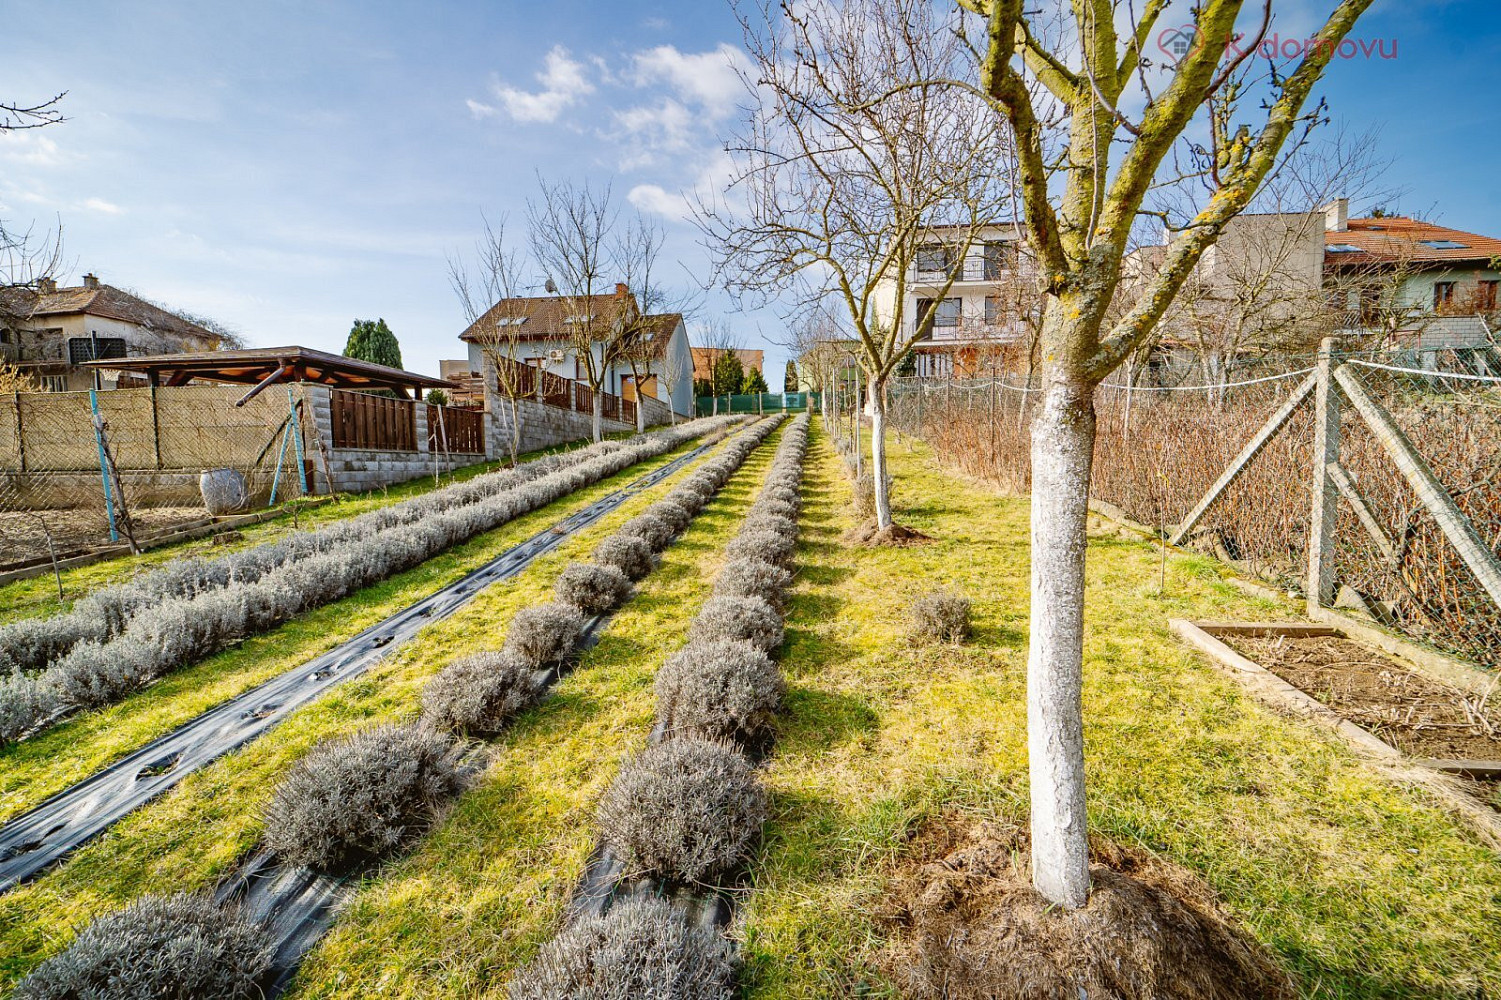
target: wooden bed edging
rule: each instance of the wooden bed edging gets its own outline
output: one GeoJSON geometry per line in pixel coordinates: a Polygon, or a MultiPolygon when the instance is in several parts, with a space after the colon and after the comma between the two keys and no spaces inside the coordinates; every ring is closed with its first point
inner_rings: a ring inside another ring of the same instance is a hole
{"type": "Polygon", "coordinates": [[[1357,756],[1391,778],[1421,788],[1450,815],[1462,820],[1491,849],[1501,853],[1501,814],[1479,801],[1452,776],[1452,768],[1429,766],[1433,764],[1485,764],[1490,762],[1441,762],[1410,758],[1375,735],[1338,716],[1331,708],[1225,644],[1208,630],[1239,634],[1344,635],[1343,629],[1295,623],[1194,622],[1184,619],[1169,619],[1169,626],[1181,639],[1208,656],[1209,660],[1261,701],[1303,719],[1310,720],[1336,733],[1357,756]]]}

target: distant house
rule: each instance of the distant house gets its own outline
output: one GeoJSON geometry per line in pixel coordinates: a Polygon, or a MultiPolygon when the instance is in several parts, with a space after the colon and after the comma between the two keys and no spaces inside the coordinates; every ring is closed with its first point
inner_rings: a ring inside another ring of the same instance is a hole
{"type": "MultiPolygon", "coordinates": [[[[915,373],[921,376],[963,376],[987,367],[995,358],[1028,342],[1031,321],[1042,299],[1035,288],[1035,271],[1026,255],[1020,225],[1005,223],[983,229],[966,250],[963,245],[968,230],[934,226],[919,249],[907,279],[902,314],[904,341],[929,312],[935,317],[929,335],[914,343],[915,373]],[[946,292],[942,290],[951,274],[954,280],[946,292]]],[[[887,279],[876,289],[876,312],[883,318],[895,315],[896,280],[887,279]]]]}
{"type": "Polygon", "coordinates": [[[1501,317],[1501,240],[1406,217],[1382,216],[1349,219],[1347,199],[1340,199],[1330,206],[1324,242],[1324,284],[1331,308],[1337,313],[1342,333],[1382,338],[1381,346],[1405,348],[1427,354],[1440,350],[1495,351],[1497,322],[1501,317]]]}
{"type": "Polygon", "coordinates": [[[119,288],[101,282],[89,273],[78,287],[58,287],[54,281],[44,280],[37,289],[7,289],[0,297],[0,358],[12,363],[48,391],[70,391],[94,388],[96,376],[102,389],[119,386],[118,376],[79,367],[88,361],[174,353],[211,351],[220,347],[221,336],[119,288]]]}
{"type": "MultiPolygon", "coordinates": [[[[692,352],[693,371],[692,376],[694,381],[711,381],[714,364],[727,352],[723,349],[708,347],[693,347],[692,352]]],[[[731,349],[739,359],[744,371],[748,372],[752,369],[764,375],[764,352],[758,349],[731,349]]]]}
{"type": "MultiPolygon", "coordinates": [[[[500,300],[459,335],[468,346],[470,372],[486,372],[486,352],[496,352],[570,380],[587,381],[588,362],[577,352],[574,331],[579,322],[599,322],[602,335],[612,328],[607,318],[632,312],[636,302],[626,286],[620,283],[613,294],[567,299],[557,296],[519,297],[500,300]]],[[[681,314],[647,315],[639,331],[640,343],[624,347],[637,353],[637,369],[652,375],[643,379],[642,393],[668,404],[681,415],[693,412],[692,384],[688,373],[693,361],[686,326],[681,314]],[[671,399],[666,398],[665,383],[673,380],[671,399]]],[[[617,356],[605,369],[601,389],[627,399],[635,399],[632,366],[624,351],[616,351],[617,356]]],[[[590,348],[596,366],[603,361],[607,343],[596,338],[590,348]]]]}

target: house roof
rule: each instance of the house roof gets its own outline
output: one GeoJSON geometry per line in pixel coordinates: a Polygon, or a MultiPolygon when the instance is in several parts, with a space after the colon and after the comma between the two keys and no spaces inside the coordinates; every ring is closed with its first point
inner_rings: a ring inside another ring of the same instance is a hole
{"type": "Polygon", "coordinates": [[[218,343],[221,338],[215,333],[117,287],[101,283],[96,286],[57,287],[53,290],[8,289],[6,294],[19,298],[17,313],[34,317],[84,314],[109,318],[131,323],[152,331],[194,338],[209,344],[218,343]]]}
{"type": "Polygon", "coordinates": [[[370,362],[298,346],[144,356],[85,362],[83,366],[143,374],[154,384],[183,385],[195,379],[211,382],[254,385],[283,370],[288,369],[278,381],[319,383],[335,387],[367,390],[388,389],[453,388],[454,383],[370,362]]]}
{"type": "Polygon", "coordinates": [[[635,299],[627,293],[618,293],[566,298],[558,296],[514,297],[501,299],[460,334],[460,339],[467,342],[483,342],[490,339],[492,329],[496,335],[509,337],[511,332],[505,324],[521,319],[515,339],[525,341],[572,339],[574,326],[567,320],[582,313],[595,316],[595,323],[603,323],[620,312],[624,305],[634,309],[635,299]]]}
{"type": "Polygon", "coordinates": [[[1346,231],[1326,231],[1325,236],[1325,265],[1334,268],[1400,263],[1418,267],[1434,267],[1448,263],[1483,262],[1501,258],[1501,240],[1405,217],[1350,218],[1346,231]],[[1350,251],[1335,248],[1354,247],[1350,251]]]}
{"type": "Polygon", "coordinates": [[[664,358],[674,333],[685,317],[680,313],[667,313],[644,316],[643,327],[640,332],[640,338],[643,349],[641,357],[655,362],[664,358]]]}

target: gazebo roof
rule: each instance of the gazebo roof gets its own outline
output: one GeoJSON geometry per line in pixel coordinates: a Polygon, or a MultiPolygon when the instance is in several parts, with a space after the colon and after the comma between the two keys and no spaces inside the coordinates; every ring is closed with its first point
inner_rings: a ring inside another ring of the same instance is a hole
{"type": "Polygon", "coordinates": [[[379,390],[385,389],[418,391],[428,388],[454,388],[453,382],[357,359],[297,346],[128,357],[85,362],[84,367],[122,371],[145,375],[152,385],[182,386],[195,379],[211,382],[256,385],[266,381],[307,382],[348,389],[379,390]]]}

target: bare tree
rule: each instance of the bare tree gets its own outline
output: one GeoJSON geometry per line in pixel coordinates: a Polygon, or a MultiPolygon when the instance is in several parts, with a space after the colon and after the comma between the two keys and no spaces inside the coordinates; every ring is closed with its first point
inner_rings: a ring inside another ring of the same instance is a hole
{"type": "Polygon", "coordinates": [[[692,378],[692,369],[691,352],[687,351],[681,353],[673,351],[670,342],[664,348],[658,367],[658,378],[663,387],[669,411],[669,423],[675,426],[677,414],[675,407],[675,397],[676,389],[692,378]]]}
{"type": "Polygon", "coordinates": [[[0,132],[18,131],[38,128],[60,123],[66,120],[61,111],[61,102],[68,92],[64,91],[45,101],[35,104],[25,104],[21,102],[0,102],[0,132]]]}
{"type": "Polygon", "coordinates": [[[642,404],[643,388],[655,374],[660,377],[669,357],[672,329],[662,329],[664,316],[683,313],[690,307],[688,301],[663,281],[661,253],[667,236],[659,225],[638,215],[626,221],[615,241],[612,255],[619,280],[626,285],[633,300],[633,307],[621,311],[621,359],[629,365],[637,397],[637,431],[645,430],[645,408],[642,404]]]}
{"type": "Polygon", "coordinates": [[[472,276],[463,261],[455,257],[448,261],[450,282],[459,300],[482,355],[483,377],[488,385],[492,379],[508,410],[510,428],[509,449],[512,465],[518,463],[522,428],[521,401],[533,392],[537,373],[527,368],[520,356],[523,327],[531,309],[524,299],[523,262],[520,251],[506,242],[506,221],[504,216],[496,227],[485,220],[483,234],[476,248],[475,272],[472,276]]]}
{"type": "Polygon", "coordinates": [[[1082,670],[1086,526],[1095,431],[1094,388],[1148,338],[1195,268],[1232,218],[1245,211],[1288,148],[1321,118],[1321,107],[1305,111],[1309,96],[1339,46],[1372,0],[1339,0],[1295,64],[1258,71],[1255,53],[1271,22],[1273,0],[1254,6],[1252,32],[1236,32],[1245,0],[1202,0],[1190,9],[1198,38],[1165,78],[1154,73],[1146,51],[1170,5],[1164,0],[1124,5],[1108,0],[1051,0],[1026,11],[1021,0],[958,0],[984,24],[976,50],[979,87],[960,77],[944,83],[986,97],[1015,133],[1026,233],[1040,267],[1046,298],[1040,340],[1042,394],[1032,422],[1031,630],[1028,675],[1028,733],[1034,885],[1052,902],[1074,909],[1088,902],[1089,871],[1083,759],[1082,670]],[[1123,274],[1127,242],[1153,188],[1180,178],[1199,183],[1204,193],[1199,210],[1167,240],[1160,267],[1125,313],[1109,327],[1104,325],[1123,274]],[[1259,124],[1238,124],[1253,113],[1259,124]]]}
{"type": "Polygon", "coordinates": [[[34,228],[21,231],[10,229],[0,219],[0,328],[15,331],[18,346],[22,328],[31,318],[40,301],[43,290],[53,284],[64,268],[62,230],[60,221],[55,231],[37,233],[34,228]]]}
{"type": "Polygon", "coordinates": [[[566,181],[551,183],[542,180],[540,198],[528,202],[529,233],[533,256],[549,274],[564,308],[564,325],[579,367],[593,394],[593,441],[603,439],[603,393],[608,376],[627,344],[628,328],[636,308],[630,293],[617,291],[615,276],[632,264],[619,259],[622,244],[618,229],[619,221],[609,186],[599,189],[566,181]]]}
{"type": "MultiPolygon", "coordinates": [[[[962,261],[982,230],[1002,215],[1004,183],[995,165],[1005,159],[1005,128],[980,100],[965,92],[900,85],[957,73],[963,56],[952,15],[938,12],[928,0],[826,0],[769,2],[740,14],[761,98],[728,148],[738,170],[726,202],[700,202],[697,219],[717,249],[720,276],[737,293],[763,294],[797,289],[804,304],[830,295],[846,312],[869,388],[877,528],[892,526],[885,449],[885,385],[897,363],[932,330],[934,314],[907,316],[906,293],[916,278],[918,253],[940,226],[953,260],[962,261]]],[[[940,300],[959,274],[952,267],[932,285],[940,300]]]]}

